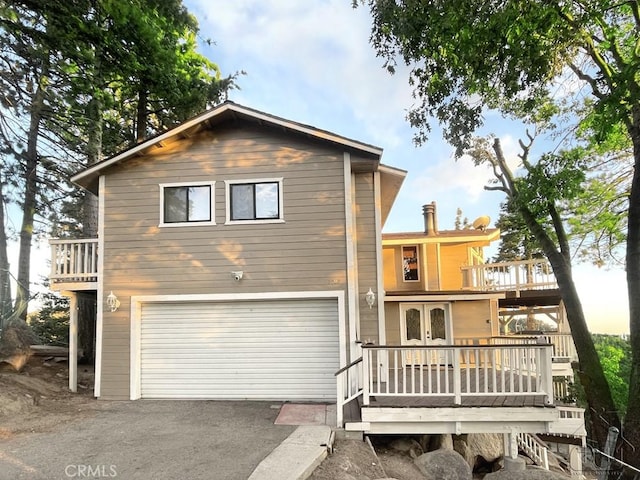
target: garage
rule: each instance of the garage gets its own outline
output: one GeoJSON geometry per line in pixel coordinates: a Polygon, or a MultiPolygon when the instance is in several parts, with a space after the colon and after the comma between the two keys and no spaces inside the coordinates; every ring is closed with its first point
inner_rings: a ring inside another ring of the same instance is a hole
{"type": "Polygon", "coordinates": [[[334,401],[336,396],[336,382],[334,374],[339,369],[339,322],[338,303],[337,299],[316,298],[304,299],[241,301],[175,302],[141,303],[139,336],[140,374],[140,397],[145,398],[291,400],[323,400],[334,401]]]}

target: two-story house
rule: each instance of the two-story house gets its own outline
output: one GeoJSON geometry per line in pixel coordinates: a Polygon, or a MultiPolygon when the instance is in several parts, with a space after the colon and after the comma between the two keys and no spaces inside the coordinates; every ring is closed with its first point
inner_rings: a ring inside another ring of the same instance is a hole
{"type": "MultiPolygon", "coordinates": [[[[337,426],[364,433],[504,433],[512,455],[519,434],[576,432],[585,430],[581,412],[568,414],[557,405],[554,393],[554,342],[552,338],[501,337],[526,289],[517,280],[515,297],[504,280],[490,277],[502,268],[484,264],[482,248],[499,239],[499,231],[482,225],[476,230],[438,231],[435,203],[424,207],[425,231],[382,235],[382,229],[407,172],[381,164],[381,148],[230,102],[225,103],[76,174],[71,180],[99,198],[98,238],[52,240],[51,288],[71,297],[70,388],[75,389],[77,348],[75,303],[80,293],[95,292],[97,303],[94,395],[104,399],[160,398],[313,401],[337,403],[337,426]]],[[[527,308],[537,308],[529,298],[527,308]]]]}
{"type": "MultiPolygon", "coordinates": [[[[383,306],[377,299],[382,291],[381,230],[406,173],[381,164],[382,149],[233,103],[227,102],[166,132],[75,174],[71,181],[97,195],[99,203],[99,233],[96,239],[53,240],[51,287],[74,298],[78,291],[97,291],[95,397],[109,399],[168,398],[310,400],[336,401],[336,371],[356,356],[360,335],[376,335],[383,306]]],[[[72,328],[77,319],[72,307],[72,328]]]]}

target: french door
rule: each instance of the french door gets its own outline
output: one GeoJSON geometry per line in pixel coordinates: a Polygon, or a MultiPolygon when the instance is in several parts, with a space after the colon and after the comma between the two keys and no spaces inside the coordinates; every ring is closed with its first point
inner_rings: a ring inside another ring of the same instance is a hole
{"type": "MultiPolygon", "coordinates": [[[[442,303],[414,303],[410,304],[401,304],[401,345],[422,346],[448,345],[452,343],[452,333],[450,315],[450,304],[442,303]]],[[[446,351],[442,350],[434,352],[435,356],[430,359],[425,358],[420,350],[406,351],[404,358],[406,364],[428,363],[446,363],[446,351]]]]}

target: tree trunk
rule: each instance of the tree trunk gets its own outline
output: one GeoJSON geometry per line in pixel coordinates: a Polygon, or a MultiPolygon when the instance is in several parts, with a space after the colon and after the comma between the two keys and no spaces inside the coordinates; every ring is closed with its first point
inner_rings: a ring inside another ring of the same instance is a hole
{"type": "Polygon", "coordinates": [[[629,132],[633,143],[634,151],[634,171],[629,199],[626,262],[626,267],[630,322],[631,371],[629,381],[629,391],[626,416],[624,423],[623,436],[627,442],[623,443],[624,460],[640,469],[640,307],[640,106],[636,105],[633,112],[633,125],[629,132]]]}
{"type": "Polygon", "coordinates": [[[555,244],[548,236],[545,230],[540,226],[531,212],[523,205],[519,209],[528,227],[537,240],[543,250],[553,269],[564,305],[579,360],[579,368],[578,376],[584,389],[589,409],[588,414],[591,434],[596,440],[600,448],[604,448],[609,426],[620,427],[620,422],[606,378],[585,319],[584,312],[573,280],[567,243],[562,231],[558,231],[561,227],[556,226],[556,232],[558,236],[558,242],[565,247],[563,252],[557,250],[555,244]]]}
{"type": "Polygon", "coordinates": [[[589,409],[587,413],[587,418],[590,424],[590,431],[602,450],[604,447],[610,426],[620,427],[620,421],[611,392],[584,316],[584,312],[570,271],[567,267],[566,262],[561,258],[549,259],[555,274],[561,294],[579,360],[578,378],[584,389],[589,409]]]}
{"type": "Polygon", "coordinates": [[[140,143],[146,138],[147,132],[147,93],[141,85],[139,90],[138,95],[136,127],[136,143],[140,143]]]}
{"type": "Polygon", "coordinates": [[[12,306],[10,275],[10,266],[7,251],[7,239],[5,227],[5,205],[2,179],[0,176],[0,331],[8,325],[8,321],[13,311],[12,306]]]}
{"type": "MultiPolygon", "coordinates": [[[[102,110],[102,103],[99,97],[100,93],[96,93],[87,106],[87,117],[90,124],[88,133],[87,154],[87,166],[100,162],[102,155],[102,139],[103,133],[102,110]]],[[[83,234],[85,238],[96,237],[98,233],[98,201],[96,196],[90,192],[86,192],[84,200],[83,211],[83,234]]]]}
{"type": "MultiPolygon", "coordinates": [[[[87,301],[85,296],[79,294],[78,325],[78,347],[84,353],[80,360],[84,363],[90,363],[94,361],[96,311],[94,294],[92,300],[87,301]],[[89,307],[93,304],[93,308],[89,307]]],[[[91,165],[100,161],[102,157],[103,124],[102,119],[102,103],[99,92],[94,95],[87,107],[87,114],[90,124],[88,135],[87,154],[87,165],[91,165]]],[[[83,237],[88,238],[94,238],[98,236],[98,197],[91,192],[85,191],[83,206],[83,237]]],[[[96,69],[99,69],[100,62],[98,60],[96,69]]],[[[100,80],[100,73],[95,76],[100,80]]]]}
{"type": "Polygon", "coordinates": [[[38,148],[39,134],[45,102],[45,82],[48,75],[49,67],[48,59],[44,59],[42,66],[38,86],[33,96],[31,104],[29,129],[27,137],[27,150],[24,156],[25,168],[24,175],[25,185],[24,200],[22,205],[23,213],[20,235],[17,284],[16,299],[14,309],[18,318],[25,322],[27,317],[27,310],[30,294],[30,277],[31,253],[35,213],[36,209],[38,181],[37,176],[37,169],[39,161],[38,154],[38,148]]]}

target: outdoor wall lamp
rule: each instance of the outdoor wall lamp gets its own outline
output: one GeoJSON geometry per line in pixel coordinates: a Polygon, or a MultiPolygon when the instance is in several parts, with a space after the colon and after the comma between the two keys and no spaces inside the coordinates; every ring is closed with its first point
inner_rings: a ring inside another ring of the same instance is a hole
{"type": "Polygon", "coordinates": [[[365,300],[370,309],[372,308],[374,304],[376,299],[376,295],[375,294],[370,287],[368,291],[365,295],[365,300]]]}
{"type": "Polygon", "coordinates": [[[115,294],[111,291],[106,300],[106,304],[110,312],[114,312],[119,308],[120,304],[120,303],[118,299],[115,294]]]}
{"type": "Polygon", "coordinates": [[[239,282],[243,277],[243,271],[232,271],[231,274],[232,278],[237,282],[239,282]]]}

